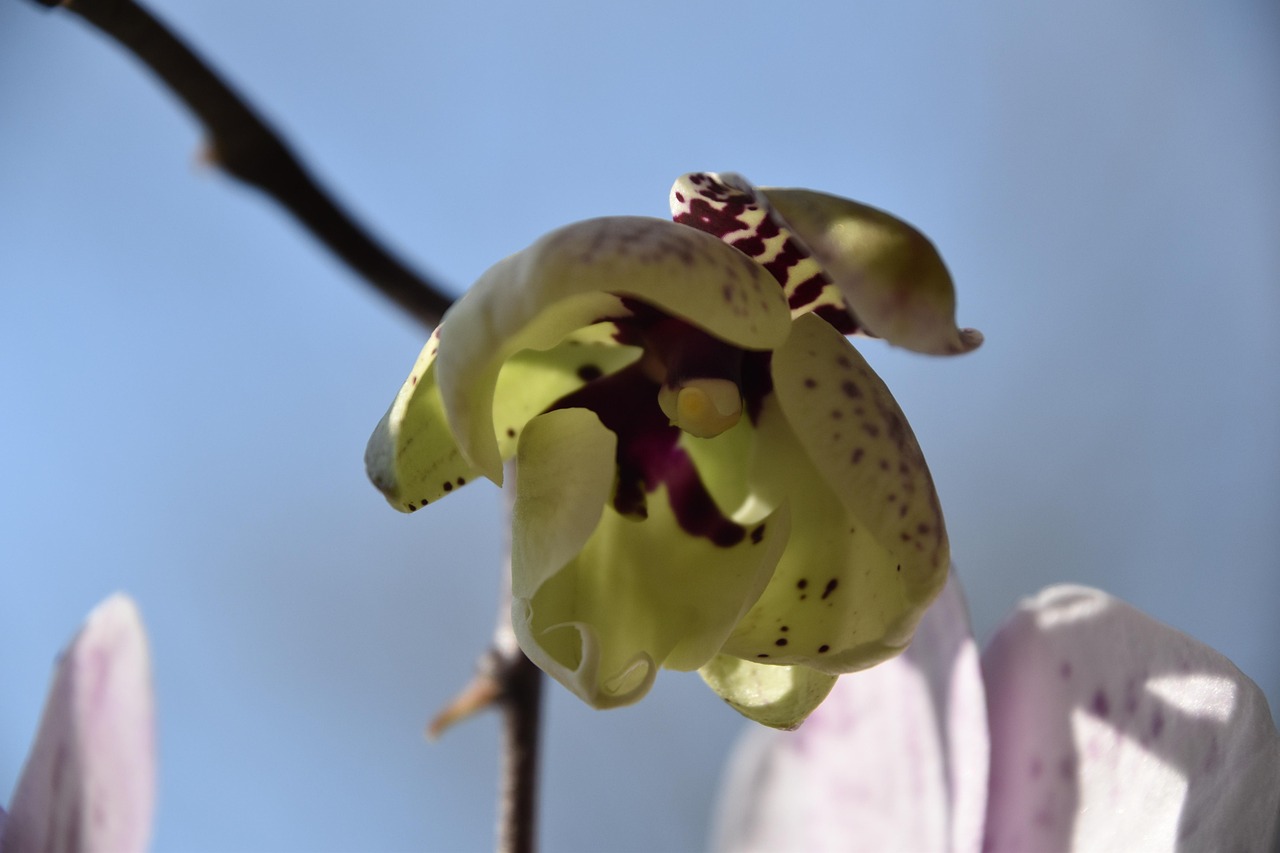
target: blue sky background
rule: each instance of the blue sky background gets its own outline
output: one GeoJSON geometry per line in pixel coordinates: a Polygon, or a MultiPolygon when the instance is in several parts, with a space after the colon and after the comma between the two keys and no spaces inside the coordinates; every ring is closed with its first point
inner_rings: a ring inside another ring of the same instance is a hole
{"type": "MultiPolygon", "coordinates": [[[[961,321],[988,335],[977,354],[946,361],[862,345],[902,404],[932,465],[979,633],[985,637],[1018,599],[1058,580],[1099,585],[1223,651],[1280,703],[1280,387],[1280,8],[1273,2],[890,3],[850,2],[452,3],[173,2],[153,3],[264,110],[343,199],[407,256],[460,290],[494,261],[569,220],[616,213],[663,215],[670,181],[690,169],[739,170],[761,184],[812,187],[861,199],[910,219],[935,239],[958,282],[961,321]]],[[[195,163],[199,128],[128,56],[70,16],[0,0],[0,796],[12,788],[34,729],[54,655],[96,600],[124,588],[140,601],[154,644],[163,761],[156,850],[482,849],[491,846],[497,724],[488,716],[426,746],[422,724],[467,678],[492,626],[501,534],[498,490],[478,484],[412,518],[393,513],[363,478],[361,451],[426,336],[332,260],[272,205],[195,163]]],[[[719,767],[742,723],[691,675],[666,673],[640,706],[594,713],[556,686],[549,689],[542,838],[549,850],[695,849],[702,845],[719,767]]]]}

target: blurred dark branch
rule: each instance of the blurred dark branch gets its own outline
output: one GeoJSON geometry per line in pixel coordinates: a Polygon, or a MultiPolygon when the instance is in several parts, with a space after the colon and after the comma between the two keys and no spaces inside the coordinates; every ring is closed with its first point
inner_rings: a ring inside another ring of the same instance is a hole
{"type": "Polygon", "coordinates": [[[531,853],[536,849],[538,768],[539,762],[542,673],[522,652],[512,637],[509,643],[503,641],[501,626],[492,646],[480,659],[473,680],[429,723],[428,738],[435,739],[453,724],[491,707],[497,707],[503,716],[503,733],[496,850],[500,853],[531,853]]]}
{"type": "MultiPolygon", "coordinates": [[[[210,137],[208,160],[234,177],[269,194],[364,279],[411,316],[428,326],[436,325],[451,302],[436,286],[411,270],[378,243],[336,203],[310,175],[277,134],[189,48],[152,15],[131,0],[33,0],[41,4],[75,12],[143,61],[199,117],[210,137]]],[[[447,726],[485,708],[497,706],[504,716],[504,736],[498,825],[498,849],[504,853],[530,853],[536,848],[536,817],[542,674],[519,649],[510,622],[510,568],[508,559],[500,603],[500,614],[490,650],[482,657],[474,680],[432,723],[428,733],[434,738],[447,726]]]]}
{"type": "Polygon", "coordinates": [[[42,5],[69,10],[85,19],[144,62],[199,118],[209,135],[208,160],[234,177],[270,195],[352,269],[404,311],[429,327],[437,324],[450,303],[439,287],[408,268],[347,214],[312,177],[280,137],[213,70],[163,24],[132,0],[34,0],[42,5]]]}
{"type": "MultiPolygon", "coordinates": [[[[511,619],[511,544],[508,540],[500,593],[498,613],[490,648],[480,659],[473,679],[428,726],[428,736],[434,739],[451,725],[495,705],[502,712],[504,729],[500,780],[497,849],[500,853],[532,853],[537,847],[537,804],[542,682],[542,671],[526,657],[517,642],[511,619]]],[[[515,499],[516,469],[514,464],[507,464],[504,480],[507,516],[510,522],[515,499]]]]}

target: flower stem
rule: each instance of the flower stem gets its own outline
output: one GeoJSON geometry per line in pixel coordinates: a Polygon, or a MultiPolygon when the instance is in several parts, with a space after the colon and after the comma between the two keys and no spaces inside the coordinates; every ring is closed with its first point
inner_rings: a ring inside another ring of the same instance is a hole
{"type": "Polygon", "coordinates": [[[542,673],[518,648],[516,658],[507,662],[504,679],[505,693],[500,701],[503,717],[504,737],[498,822],[497,850],[501,853],[532,853],[536,848],[537,818],[537,787],[539,759],[542,673]]]}

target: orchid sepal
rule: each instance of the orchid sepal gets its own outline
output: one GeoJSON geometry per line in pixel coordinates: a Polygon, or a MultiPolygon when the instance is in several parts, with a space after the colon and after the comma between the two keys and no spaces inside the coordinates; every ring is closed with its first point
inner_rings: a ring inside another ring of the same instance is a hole
{"type": "Polygon", "coordinates": [[[956,303],[953,280],[934,244],[913,226],[885,211],[847,199],[810,190],[767,188],[762,191],[772,208],[794,229],[840,290],[849,308],[871,334],[908,349],[937,356],[968,353],[981,345],[984,336],[975,329],[960,329],[955,323],[956,303]]]}
{"type": "Polygon", "coordinates": [[[791,337],[773,356],[774,396],[767,399],[759,417],[757,446],[750,478],[766,505],[785,496],[793,504],[792,539],[767,590],[737,627],[724,652],[760,663],[802,664],[833,675],[864,669],[898,654],[909,642],[917,622],[946,582],[950,548],[933,484],[911,430],[887,389],[848,341],[816,316],[804,315],[794,322],[791,337]]]}
{"type": "Polygon", "coordinates": [[[717,236],[767,268],[785,291],[793,316],[815,312],[844,334],[858,333],[886,339],[889,343],[927,354],[950,355],[972,351],[982,343],[981,332],[955,326],[955,285],[933,243],[909,223],[883,211],[858,202],[809,190],[756,187],[738,174],[701,172],[684,175],[671,187],[670,204],[674,220],[717,236]]]}

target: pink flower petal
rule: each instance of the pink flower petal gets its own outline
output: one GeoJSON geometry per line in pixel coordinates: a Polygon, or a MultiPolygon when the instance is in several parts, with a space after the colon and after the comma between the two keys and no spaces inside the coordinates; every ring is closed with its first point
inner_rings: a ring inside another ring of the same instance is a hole
{"type": "Polygon", "coordinates": [[[57,667],[36,740],[17,786],[0,845],[6,851],[134,851],[146,848],[151,828],[155,781],[153,707],[147,642],[136,606],[127,596],[116,594],[95,608],[57,667]]]}
{"type": "Polygon", "coordinates": [[[715,830],[717,850],[874,850],[979,850],[986,797],[987,740],[985,711],[977,649],[971,635],[962,595],[953,574],[940,598],[927,610],[910,648],[903,655],[860,673],[842,676],[829,697],[795,733],[754,729],[748,732],[729,765],[715,830]]]}
{"type": "Polygon", "coordinates": [[[1260,689],[1222,655],[1100,591],[1062,585],[1024,602],[1005,624],[983,656],[992,740],[991,788],[986,843],[990,851],[1136,849],[1270,849],[1280,806],[1280,740],[1260,689]]]}

